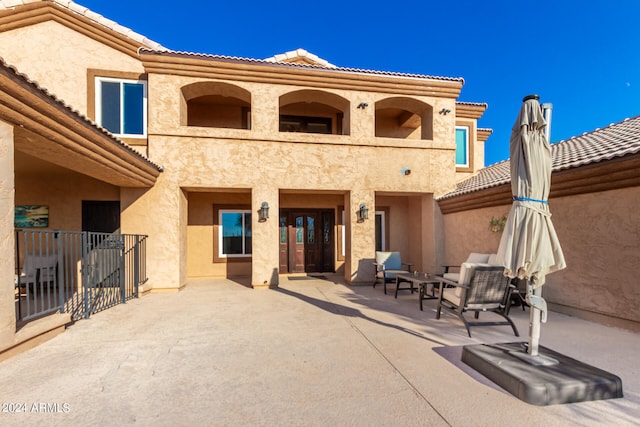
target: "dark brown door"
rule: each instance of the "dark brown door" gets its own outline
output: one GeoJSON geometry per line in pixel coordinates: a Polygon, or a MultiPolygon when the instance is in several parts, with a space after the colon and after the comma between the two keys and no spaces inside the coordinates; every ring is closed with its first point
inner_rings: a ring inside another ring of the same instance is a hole
{"type": "Polygon", "coordinates": [[[304,211],[295,211],[283,212],[280,217],[280,271],[285,273],[320,272],[328,272],[334,270],[333,227],[333,211],[306,210],[304,211]]]}
{"type": "Polygon", "coordinates": [[[82,231],[86,231],[108,233],[112,233],[116,231],[120,228],[120,201],[82,201],[82,231]]]}
{"type": "Polygon", "coordinates": [[[326,211],[322,213],[322,228],[321,232],[322,246],[322,267],[321,271],[326,272],[334,272],[334,221],[335,215],[333,211],[326,211]]]}
{"type": "Polygon", "coordinates": [[[305,272],[305,222],[306,216],[303,214],[292,213],[290,218],[289,229],[289,272],[297,273],[298,272],[305,272]]]}

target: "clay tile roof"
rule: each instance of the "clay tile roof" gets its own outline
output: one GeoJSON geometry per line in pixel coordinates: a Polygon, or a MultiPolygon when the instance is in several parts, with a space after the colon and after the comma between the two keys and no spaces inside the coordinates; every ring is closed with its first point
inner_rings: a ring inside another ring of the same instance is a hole
{"type": "Polygon", "coordinates": [[[488,106],[488,104],[486,103],[470,102],[456,101],[456,105],[462,105],[476,107],[481,107],[486,109],[488,106]]]}
{"type": "MultiPolygon", "coordinates": [[[[551,145],[552,151],[552,172],[575,168],[612,159],[640,153],[640,115],[611,125],[591,131],[551,145]]],[[[441,200],[505,184],[510,182],[510,161],[506,160],[482,169],[475,175],[457,184],[457,189],[440,197],[441,200]]]]}
{"type": "Polygon", "coordinates": [[[139,34],[128,28],[122,26],[85,7],[73,2],[69,0],[0,0],[0,10],[7,9],[11,9],[23,5],[41,2],[49,2],[55,4],[72,12],[83,16],[101,25],[119,33],[137,42],[146,47],[156,50],[166,50],[163,46],[139,34]]]}
{"type": "Polygon", "coordinates": [[[263,60],[251,58],[233,56],[176,51],[166,49],[160,50],[145,48],[141,48],[138,52],[150,54],[157,54],[173,56],[184,56],[200,58],[207,58],[221,61],[245,63],[265,64],[272,65],[277,64],[278,66],[298,68],[307,68],[329,70],[353,73],[390,76],[423,79],[457,82],[464,84],[464,79],[460,77],[448,77],[396,72],[382,71],[363,69],[339,67],[332,64],[323,65],[308,63],[286,62],[282,62],[278,60],[279,55],[263,60]]]}
{"type": "Polygon", "coordinates": [[[55,102],[59,106],[61,110],[67,110],[68,113],[75,115],[88,124],[104,134],[118,144],[150,164],[157,169],[162,171],[163,167],[157,164],[127,144],[116,137],[107,130],[97,124],[53,94],[46,89],[40,86],[36,81],[32,80],[25,74],[21,73],[13,66],[6,63],[4,59],[0,56],[0,67],[1,67],[9,71],[14,77],[16,81],[20,81],[30,86],[55,102]]]}

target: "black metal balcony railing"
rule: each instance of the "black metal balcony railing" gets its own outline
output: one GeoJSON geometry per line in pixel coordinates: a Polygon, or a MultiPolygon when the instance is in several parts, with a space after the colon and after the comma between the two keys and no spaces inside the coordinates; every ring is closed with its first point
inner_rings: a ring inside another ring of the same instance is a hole
{"type": "Polygon", "coordinates": [[[19,228],[16,232],[16,274],[15,278],[16,296],[16,317],[18,322],[23,322],[55,312],[70,313],[73,320],[87,318],[92,314],[133,298],[138,297],[139,286],[147,281],[146,268],[146,235],[114,234],[89,232],[24,230],[19,228]]]}

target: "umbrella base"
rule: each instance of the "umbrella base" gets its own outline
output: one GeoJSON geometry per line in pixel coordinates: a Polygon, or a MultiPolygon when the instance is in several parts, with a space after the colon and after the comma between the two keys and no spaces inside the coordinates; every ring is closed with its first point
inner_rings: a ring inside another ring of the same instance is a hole
{"type": "Polygon", "coordinates": [[[525,346],[524,349],[509,351],[509,354],[522,360],[532,365],[539,366],[550,366],[559,364],[558,360],[551,357],[545,356],[541,354],[538,354],[534,356],[530,355],[527,351],[525,346]]]}
{"type": "Polygon", "coordinates": [[[539,356],[526,355],[525,343],[517,342],[513,343],[468,345],[463,347],[462,361],[521,400],[531,404],[540,406],[617,398],[623,398],[622,380],[617,376],[541,346],[539,348],[539,356]],[[537,357],[553,359],[559,362],[549,365],[531,363],[530,359],[537,357]],[[514,353],[521,353],[526,357],[515,356],[514,353]]]}

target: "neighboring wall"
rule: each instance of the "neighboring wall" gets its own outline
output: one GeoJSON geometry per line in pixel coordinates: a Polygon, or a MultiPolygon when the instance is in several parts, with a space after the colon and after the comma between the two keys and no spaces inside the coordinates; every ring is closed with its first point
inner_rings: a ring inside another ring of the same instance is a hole
{"type": "MultiPolygon", "coordinates": [[[[637,271],[640,264],[640,253],[638,244],[640,237],[640,187],[629,188],[549,199],[553,223],[559,238],[567,263],[567,269],[548,275],[543,290],[543,295],[552,309],[581,317],[640,331],[640,288],[638,284],[637,271]]],[[[493,233],[488,229],[491,216],[498,217],[508,213],[511,205],[503,205],[442,215],[445,240],[445,264],[460,264],[470,252],[494,253],[498,249],[501,233],[493,233]]]]}
{"type": "Polygon", "coordinates": [[[442,264],[452,266],[465,262],[470,252],[483,253],[496,253],[501,236],[501,232],[491,232],[490,227],[490,219],[498,218],[508,214],[510,206],[508,205],[452,213],[442,216],[442,221],[444,232],[444,247],[443,256],[441,260],[442,264]]]}
{"type": "Polygon", "coordinates": [[[587,311],[595,317],[600,314],[637,322],[637,329],[640,330],[640,287],[638,277],[638,269],[640,262],[640,187],[629,188],[579,195],[551,200],[552,220],[556,229],[567,263],[567,269],[547,276],[548,286],[544,295],[552,303],[557,304],[553,308],[571,313],[576,309],[587,311]]]}

